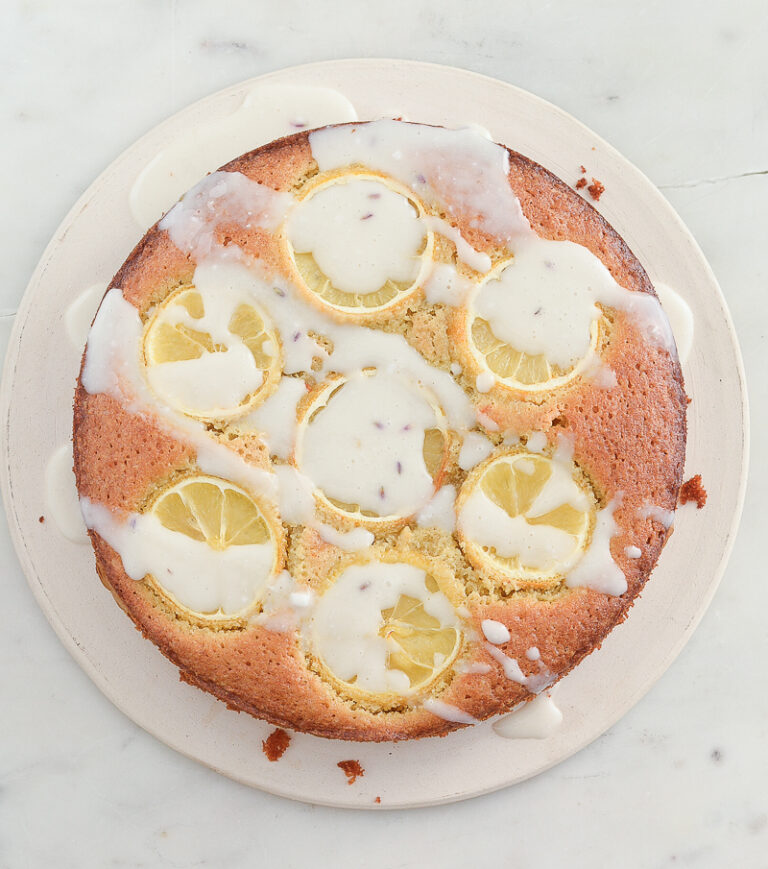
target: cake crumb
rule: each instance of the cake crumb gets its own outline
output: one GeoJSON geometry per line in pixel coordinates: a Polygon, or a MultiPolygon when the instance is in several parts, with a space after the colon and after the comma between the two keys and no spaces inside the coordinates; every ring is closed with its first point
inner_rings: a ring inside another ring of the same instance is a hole
{"type": "Polygon", "coordinates": [[[707,499],[707,493],[702,484],[702,479],[700,474],[698,474],[688,480],[682,485],[679,495],[679,501],[680,505],[695,501],[698,509],[702,509],[706,503],[707,499]]]}
{"type": "Polygon", "coordinates": [[[374,801],[376,804],[380,804],[381,802],[381,798],[380,796],[376,796],[374,800],[374,801]]]}
{"type": "Polygon", "coordinates": [[[578,179],[578,180],[575,184],[575,188],[578,190],[584,188],[587,184],[587,179],[583,177],[578,179]]]}
{"type": "Polygon", "coordinates": [[[593,200],[598,201],[604,192],[606,187],[599,181],[593,177],[592,182],[587,188],[587,190],[593,200]]]}
{"type": "Polygon", "coordinates": [[[45,521],[45,517],[42,515],[40,515],[38,520],[40,524],[43,524],[45,521]]]}
{"type": "Polygon", "coordinates": [[[580,165],[580,167],[579,168],[582,175],[586,174],[586,168],[584,165],[580,165]]]}
{"type": "Polygon", "coordinates": [[[262,741],[262,749],[267,758],[271,762],[275,762],[279,760],[288,748],[291,737],[285,730],[277,727],[266,740],[262,741]]]}
{"type": "Polygon", "coordinates": [[[348,780],[348,784],[351,785],[355,782],[358,777],[362,777],[364,774],[364,769],[357,760],[346,760],[344,761],[340,761],[337,765],[345,774],[348,780]]]}

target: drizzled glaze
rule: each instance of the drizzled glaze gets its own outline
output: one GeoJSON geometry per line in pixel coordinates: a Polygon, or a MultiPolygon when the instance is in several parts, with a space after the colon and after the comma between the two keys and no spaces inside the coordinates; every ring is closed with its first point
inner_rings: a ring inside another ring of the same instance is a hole
{"type": "Polygon", "coordinates": [[[494,448],[493,443],[484,435],[478,432],[467,432],[464,437],[458,459],[459,467],[466,471],[470,470],[490,455],[494,448]]]}
{"type": "Polygon", "coordinates": [[[307,395],[307,386],[305,380],[299,377],[282,377],[276,391],[254,410],[245,417],[238,420],[237,427],[239,431],[255,433],[259,434],[268,446],[271,454],[286,461],[292,453],[295,443],[297,423],[296,410],[299,401],[307,395]]]}
{"type": "Polygon", "coordinates": [[[693,313],[690,307],[680,294],[664,283],[655,282],[654,286],[664,310],[668,317],[675,340],[677,351],[681,364],[684,364],[687,360],[693,345],[694,335],[694,320],[693,313]]]}
{"type": "Polygon", "coordinates": [[[73,469],[72,444],[68,442],[58,447],[50,457],[45,470],[45,500],[48,516],[53,519],[55,525],[64,537],[75,543],[88,543],[88,538],[78,504],[78,494],[73,469]]]}
{"type": "Polygon", "coordinates": [[[106,290],[106,284],[94,284],[80,293],[68,307],[64,316],[67,335],[73,348],[79,353],[83,351],[93,319],[102,298],[106,290]]]}
{"type": "Polygon", "coordinates": [[[511,739],[544,739],[554,734],[563,722],[563,714],[552,699],[551,692],[545,692],[522,705],[517,709],[493,723],[493,731],[500,737],[511,739]]]}
{"type": "Polygon", "coordinates": [[[208,173],[243,153],[286,135],[334,123],[354,121],[357,117],[353,105],[339,92],[323,87],[264,84],[253,87],[246,95],[240,107],[227,116],[208,123],[197,123],[180,139],[170,144],[154,157],[141,172],[132,186],[129,197],[132,214],[140,228],[146,229],[177,201],[191,187],[208,173]]]}
{"type": "Polygon", "coordinates": [[[274,231],[282,221],[293,200],[290,194],[278,192],[271,188],[254,181],[239,173],[218,171],[209,175],[192,188],[160,221],[159,228],[167,231],[172,241],[180,250],[190,253],[198,263],[212,253],[216,245],[215,234],[219,226],[238,225],[248,229],[260,228],[269,231],[274,231]]]}
{"type": "Polygon", "coordinates": [[[312,153],[322,171],[362,164],[391,175],[412,189],[428,203],[437,205],[450,213],[472,214],[480,228],[501,242],[506,242],[530,228],[519,203],[506,181],[509,162],[508,151],[470,129],[450,130],[413,124],[402,124],[388,119],[365,124],[317,130],[310,134],[312,153]]]}
{"type": "Polygon", "coordinates": [[[618,531],[618,526],[612,516],[619,502],[615,499],[598,512],[591,541],[578,564],[567,573],[566,584],[570,587],[585,586],[615,596],[623,594],[627,589],[627,581],[623,572],[613,559],[610,547],[611,541],[618,531]]]}
{"type": "Polygon", "coordinates": [[[456,522],[455,505],[456,490],[453,485],[448,484],[441,487],[426,505],[416,514],[416,523],[421,527],[437,527],[449,534],[455,532],[456,522]]]}

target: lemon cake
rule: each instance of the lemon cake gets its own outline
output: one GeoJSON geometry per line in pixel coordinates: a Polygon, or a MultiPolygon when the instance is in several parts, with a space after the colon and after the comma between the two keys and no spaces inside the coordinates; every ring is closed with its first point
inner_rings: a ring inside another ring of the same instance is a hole
{"type": "Polygon", "coordinates": [[[382,741],[438,735],[509,710],[553,684],[588,655],[625,616],[644,585],[669,535],[681,480],[686,442],[686,396],[670,327],[641,263],[597,211],[545,168],[477,133],[381,119],[304,131],[239,157],[195,186],[145,235],[110,284],[89,333],[74,402],[74,456],[78,491],[100,578],[139,629],[179,668],[182,680],[272,724],[328,737],[382,741]]]}

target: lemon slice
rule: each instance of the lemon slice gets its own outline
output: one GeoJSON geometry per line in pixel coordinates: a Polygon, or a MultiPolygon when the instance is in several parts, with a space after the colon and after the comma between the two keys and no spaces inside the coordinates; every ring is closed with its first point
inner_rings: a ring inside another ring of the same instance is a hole
{"type": "Polygon", "coordinates": [[[281,368],[280,341],[263,313],[254,305],[224,287],[206,299],[195,287],[185,286],[174,292],[157,307],[145,329],[143,345],[145,367],[150,386],[162,399],[189,416],[206,420],[225,420],[245,414],[266,398],[278,382],[281,368]],[[216,332],[216,341],[210,332],[216,332]]]}
{"type": "Polygon", "coordinates": [[[479,569],[484,569],[511,587],[543,588],[555,583],[580,559],[590,540],[596,513],[595,500],[580,478],[572,462],[556,455],[552,458],[522,450],[491,458],[477,467],[465,482],[457,502],[459,540],[468,558],[479,569]]]}
{"type": "Polygon", "coordinates": [[[160,493],[140,519],[144,523],[139,530],[145,538],[145,545],[159,552],[152,577],[155,587],[188,614],[206,618],[233,617],[248,611],[260,599],[269,578],[276,570],[279,557],[278,541],[281,535],[276,523],[270,522],[260,506],[246,491],[223,479],[206,475],[197,475],[184,478],[160,493]],[[161,530],[146,521],[159,523],[161,530]]]}
{"type": "Polygon", "coordinates": [[[449,670],[461,648],[463,634],[454,607],[456,592],[450,576],[441,576],[412,552],[392,552],[345,566],[319,598],[308,627],[308,638],[312,650],[319,660],[321,673],[343,694],[351,699],[374,701],[384,706],[395,697],[405,697],[428,690],[449,670]]]}
{"type": "Polygon", "coordinates": [[[367,371],[351,377],[334,377],[308,398],[306,405],[300,408],[294,462],[300,471],[314,482],[316,499],[329,515],[351,520],[356,525],[382,527],[405,519],[419,510],[429,499],[439,485],[446,467],[449,443],[444,414],[427,391],[395,375],[384,372],[367,371]]]}
{"type": "Polygon", "coordinates": [[[417,291],[429,269],[434,243],[433,233],[419,220],[425,213],[423,206],[407,188],[390,178],[370,173],[356,172],[323,177],[304,190],[293,214],[289,217],[284,233],[285,245],[299,286],[315,304],[332,311],[343,319],[369,319],[390,311],[417,291]],[[346,281],[327,275],[317,260],[331,265],[330,269],[346,281]],[[356,269],[350,272],[350,264],[356,260],[356,269]],[[325,211],[323,201],[332,198],[325,211]],[[366,285],[364,290],[355,281],[366,285]]]}
{"type": "Polygon", "coordinates": [[[579,375],[595,357],[603,329],[602,316],[591,320],[583,337],[584,352],[581,357],[568,364],[556,364],[544,353],[532,354],[514,347],[497,336],[493,330],[493,324],[476,313],[477,301],[484,289],[501,280],[505,270],[511,263],[506,261],[495,268],[478,286],[467,308],[465,330],[474,365],[478,370],[490,373],[494,381],[503,387],[529,393],[548,391],[562,387],[579,375]]]}

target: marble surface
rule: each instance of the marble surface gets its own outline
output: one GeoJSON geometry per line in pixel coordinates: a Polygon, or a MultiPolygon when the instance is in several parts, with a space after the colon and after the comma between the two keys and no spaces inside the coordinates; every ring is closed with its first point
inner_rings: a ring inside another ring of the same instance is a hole
{"type": "MultiPolygon", "coordinates": [[[[588,749],[532,781],[464,804],[407,812],[366,814],[300,805],[244,788],[176,754],[133,725],[102,696],[64,651],[28,591],[2,521],[0,547],[6,617],[0,637],[0,867],[248,866],[261,862],[282,866],[458,867],[486,862],[524,866],[765,866],[768,843],[768,798],[765,783],[768,705],[760,663],[768,657],[760,539],[764,500],[768,495],[768,453],[764,438],[754,437],[744,520],[723,584],[695,636],[668,672],[628,715],[588,749]]],[[[502,78],[555,102],[607,138],[659,185],[696,236],[720,281],[743,345],[755,433],[768,426],[768,387],[761,372],[767,347],[762,245],[768,214],[767,14],[761,1],[637,5],[559,2],[510,4],[495,1],[387,2],[384,13],[344,0],[323,4],[230,2],[213,7],[202,0],[48,4],[10,0],[0,38],[3,209],[0,213],[0,335],[4,348],[16,306],[43,247],[72,203],[100,170],[144,131],[191,101],[236,81],[291,64],[348,56],[399,56],[457,65],[502,78]]]]}

